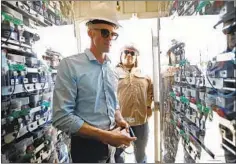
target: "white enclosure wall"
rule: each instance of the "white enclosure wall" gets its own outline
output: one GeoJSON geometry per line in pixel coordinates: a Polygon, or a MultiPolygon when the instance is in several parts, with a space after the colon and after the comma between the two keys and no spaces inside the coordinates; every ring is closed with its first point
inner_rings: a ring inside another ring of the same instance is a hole
{"type": "Polygon", "coordinates": [[[77,40],[74,33],[74,25],[66,25],[62,26],[56,26],[39,28],[38,31],[40,38],[40,39],[37,43],[36,41],[35,47],[36,53],[37,51],[39,55],[45,52],[46,48],[52,48],[52,50],[56,51],[62,54],[63,57],[66,57],[78,53],[77,40]]]}

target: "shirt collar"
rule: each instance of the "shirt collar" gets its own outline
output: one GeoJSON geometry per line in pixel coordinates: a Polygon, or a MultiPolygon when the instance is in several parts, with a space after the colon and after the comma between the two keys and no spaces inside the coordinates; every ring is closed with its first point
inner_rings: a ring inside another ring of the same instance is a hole
{"type": "Polygon", "coordinates": [[[89,49],[85,49],[85,53],[90,61],[96,60],[95,56],[93,54],[89,49]]]}
{"type": "Polygon", "coordinates": [[[139,67],[135,67],[131,68],[131,70],[129,73],[128,69],[127,69],[121,64],[119,64],[118,67],[119,68],[123,71],[127,73],[134,74],[140,73],[140,71],[141,71],[139,67]]]}
{"type": "MultiPolygon", "coordinates": [[[[91,49],[85,49],[85,53],[90,61],[97,61],[97,60],[93,54],[90,50],[91,49]]],[[[105,61],[109,61],[110,62],[111,61],[107,54],[106,53],[105,60],[105,61]]]]}

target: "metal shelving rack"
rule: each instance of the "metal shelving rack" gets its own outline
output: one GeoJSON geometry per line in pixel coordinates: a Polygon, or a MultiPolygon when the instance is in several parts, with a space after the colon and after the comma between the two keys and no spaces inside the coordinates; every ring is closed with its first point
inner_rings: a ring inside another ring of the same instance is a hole
{"type": "Polygon", "coordinates": [[[1,150],[2,162],[12,163],[40,163],[44,162],[53,163],[59,160],[57,152],[58,132],[52,125],[52,95],[57,71],[56,68],[62,58],[60,54],[51,50],[46,52],[43,56],[43,61],[39,60],[38,54],[33,51],[33,45],[41,38],[37,33],[37,27],[44,27],[56,25],[64,25],[65,23],[58,12],[60,11],[59,2],[54,1],[55,7],[50,6],[54,2],[44,1],[2,1],[1,4],[2,9],[1,13],[2,17],[1,42],[2,73],[1,77],[2,91],[1,109],[2,113],[1,122],[1,131],[2,141],[1,150]]]}
{"type": "Polygon", "coordinates": [[[206,72],[201,72],[197,65],[191,65],[184,56],[184,44],[176,42],[170,49],[172,54],[174,54],[176,63],[171,63],[172,72],[168,71],[163,75],[162,80],[163,89],[161,97],[163,97],[164,103],[162,106],[163,111],[162,116],[163,120],[163,146],[164,144],[163,153],[163,162],[174,163],[174,162],[189,163],[197,163],[202,162],[206,163],[217,162],[233,162],[236,158],[236,102],[235,98],[236,88],[235,74],[236,70],[235,63],[236,60],[235,51],[224,53],[218,55],[208,62],[206,72]]]}

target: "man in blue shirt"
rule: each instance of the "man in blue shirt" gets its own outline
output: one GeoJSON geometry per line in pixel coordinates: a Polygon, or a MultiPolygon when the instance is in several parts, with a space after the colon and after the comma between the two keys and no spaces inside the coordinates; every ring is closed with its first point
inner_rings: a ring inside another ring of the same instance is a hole
{"type": "Polygon", "coordinates": [[[109,57],[105,53],[109,52],[111,44],[111,40],[116,40],[119,35],[113,31],[120,26],[115,16],[115,13],[107,6],[102,4],[89,13],[92,15],[86,24],[88,28],[88,34],[91,40],[91,44],[90,49],[86,49],[84,53],[68,57],[62,60],[59,67],[54,91],[53,102],[53,125],[59,129],[70,134],[71,134],[71,151],[72,161],[78,163],[95,163],[100,162],[105,163],[110,159],[112,147],[124,147],[129,146],[132,141],[137,139],[121,133],[121,126],[128,129],[128,125],[121,115],[119,108],[117,97],[117,92],[118,78],[111,67],[109,57]],[[101,17],[97,17],[99,13],[101,17]]]}

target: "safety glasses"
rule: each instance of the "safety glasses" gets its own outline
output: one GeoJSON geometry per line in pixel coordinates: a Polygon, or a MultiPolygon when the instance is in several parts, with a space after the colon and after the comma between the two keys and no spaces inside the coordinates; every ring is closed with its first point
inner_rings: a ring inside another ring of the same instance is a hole
{"type": "Polygon", "coordinates": [[[134,56],[137,54],[133,51],[125,50],[124,50],[125,55],[131,54],[129,55],[134,56]]]}
{"type": "Polygon", "coordinates": [[[119,35],[117,33],[113,32],[111,32],[107,29],[103,29],[93,28],[93,30],[99,30],[101,32],[101,36],[104,38],[108,38],[110,35],[112,40],[116,40],[117,39],[119,35]]]}

